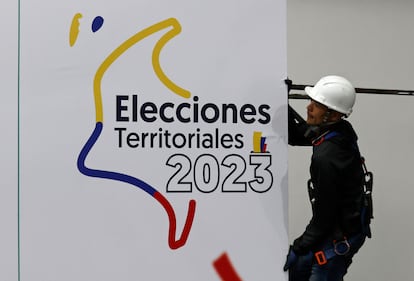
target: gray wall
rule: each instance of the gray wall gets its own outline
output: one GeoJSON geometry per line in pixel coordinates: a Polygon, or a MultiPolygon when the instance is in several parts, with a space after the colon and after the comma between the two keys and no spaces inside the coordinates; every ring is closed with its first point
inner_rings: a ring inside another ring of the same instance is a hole
{"type": "MultiPolygon", "coordinates": [[[[337,74],[345,76],[357,87],[414,90],[414,1],[408,0],[288,0],[288,74],[295,84],[313,84],[321,77],[328,74],[337,74]]],[[[412,203],[414,196],[414,185],[412,181],[414,173],[414,97],[368,95],[358,94],[354,112],[349,119],[359,135],[360,148],[367,161],[368,168],[374,172],[374,212],[375,218],[372,225],[373,238],[368,240],[355,259],[345,280],[349,281],[358,280],[410,280],[414,274],[414,252],[411,240],[414,236],[414,208],[412,203]]],[[[308,172],[311,152],[311,148],[289,147],[289,231],[290,241],[302,233],[310,218],[310,210],[305,183],[309,176],[308,172]]],[[[307,101],[291,99],[290,104],[304,116],[307,101]]]]}

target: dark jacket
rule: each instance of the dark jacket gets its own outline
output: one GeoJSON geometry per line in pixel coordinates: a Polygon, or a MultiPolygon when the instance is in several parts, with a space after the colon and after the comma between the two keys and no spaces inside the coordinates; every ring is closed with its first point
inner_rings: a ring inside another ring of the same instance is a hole
{"type": "Polygon", "coordinates": [[[309,128],[305,121],[294,118],[293,108],[289,108],[289,145],[313,145],[313,151],[310,168],[311,181],[313,188],[312,218],[303,234],[293,242],[293,249],[298,254],[305,254],[311,251],[320,251],[321,244],[328,239],[340,239],[361,232],[361,211],[363,199],[364,172],[362,167],[360,154],[357,145],[357,135],[349,122],[345,120],[329,125],[307,138],[303,136],[309,128]]]}

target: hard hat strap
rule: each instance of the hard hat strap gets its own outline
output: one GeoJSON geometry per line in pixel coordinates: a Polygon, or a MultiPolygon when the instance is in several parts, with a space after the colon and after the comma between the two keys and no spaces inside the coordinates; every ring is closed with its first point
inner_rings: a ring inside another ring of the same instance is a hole
{"type": "Polygon", "coordinates": [[[322,125],[323,124],[329,123],[328,122],[331,115],[331,111],[329,108],[325,113],[323,117],[322,125]]]}

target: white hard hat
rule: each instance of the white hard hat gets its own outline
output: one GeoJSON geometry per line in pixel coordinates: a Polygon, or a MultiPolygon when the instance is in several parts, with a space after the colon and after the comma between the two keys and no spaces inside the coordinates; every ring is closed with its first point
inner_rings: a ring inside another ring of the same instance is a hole
{"type": "Polygon", "coordinates": [[[355,102],[356,97],[356,93],[354,88],[352,84],[346,79],[340,76],[333,75],[329,75],[322,78],[316,83],[314,87],[305,87],[305,91],[310,98],[328,107],[328,108],[344,114],[348,117],[351,113],[355,102]]]}

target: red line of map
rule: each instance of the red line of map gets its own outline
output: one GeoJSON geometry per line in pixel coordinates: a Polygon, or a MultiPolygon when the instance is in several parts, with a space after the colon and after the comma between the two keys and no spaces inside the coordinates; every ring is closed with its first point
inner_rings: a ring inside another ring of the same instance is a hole
{"type": "Polygon", "coordinates": [[[216,259],[213,263],[213,265],[218,274],[221,278],[222,281],[242,281],[232,264],[227,254],[228,253],[224,253],[216,259]]]}

